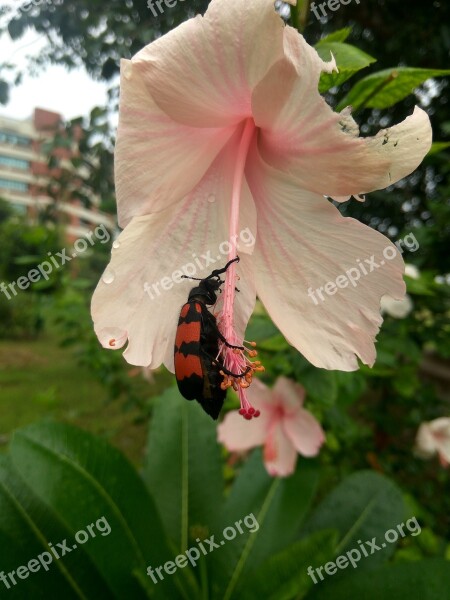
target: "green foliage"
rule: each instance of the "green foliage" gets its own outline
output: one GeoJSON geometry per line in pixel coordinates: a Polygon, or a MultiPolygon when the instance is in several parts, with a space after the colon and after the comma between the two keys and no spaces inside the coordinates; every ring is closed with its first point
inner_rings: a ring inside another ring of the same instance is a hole
{"type": "Polygon", "coordinates": [[[307,567],[312,564],[322,565],[332,559],[333,551],[337,544],[337,535],[335,531],[329,530],[324,530],[315,533],[296,542],[277,554],[264,561],[259,568],[251,571],[239,591],[239,597],[243,600],[258,600],[262,598],[269,600],[288,600],[294,598],[303,598],[308,590],[312,589],[313,583],[307,572],[307,567]]]}
{"type": "Polygon", "coordinates": [[[33,338],[40,334],[44,325],[43,311],[41,310],[42,304],[39,297],[35,294],[26,294],[21,291],[17,297],[11,295],[11,299],[8,300],[6,296],[2,294],[0,297],[0,339],[10,339],[33,338]]]}
{"type": "Polygon", "coordinates": [[[450,75],[450,70],[429,69],[425,69],[406,67],[396,67],[377,72],[367,76],[358,82],[344,98],[339,103],[337,110],[340,110],[349,105],[351,105],[355,111],[363,107],[368,108],[385,109],[390,107],[404,99],[418,87],[430,78],[436,78],[450,75]]]}
{"type": "Polygon", "coordinates": [[[436,600],[447,597],[450,583],[450,576],[449,561],[436,559],[422,561],[418,563],[401,564],[375,570],[370,573],[370,581],[366,572],[358,572],[352,577],[323,587],[317,586],[312,595],[308,596],[308,600],[347,600],[352,597],[362,600],[397,600],[402,597],[411,600],[436,600]]]}
{"type": "Polygon", "coordinates": [[[9,86],[7,82],[3,80],[0,80],[0,104],[7,104],[9,100],[9,86]]]}
{"type": "Polygon", "coordinates": [[[180,548],[185,549],[196,540],[192,530],[206,532],[213,531],[217,517],[222,512],[223,486],[220,451],[216,442],[216,428],[210,417],[200,410],[197,403],[187,403],[172,387],[153,403],[153,417],[151,425],[143,475],[149,489],[153,490],[154,497],[172,541],[180,548]]]}
{"type": "Polygon", "coordinates": [[[75,200],[81,201],[86,208],[96,207],[99,199],[101,199],[100,209],[106,212],[115,212],[115,202],[113,176],[113,156],[114,136],[109,118],[110,114],[109,108],[94,107],[88,116],[83,118],[79,117],[62,124],[61,128],[44,146],[50,168],[55,170],[55,174],[51,179],[48,186],[48,194],[57,202],[63,198],[67,201],[75,200]],[[69,166],[67,166],[66,152],[69,148],[72,155],[69,166]]]}
{"type": "MultiPolygon", "coordinates": [[[[54,228],[50,228],[39,225],[31,225],[22,217],[13,216],[0,223],[0,234],[2,241],[0,248],[0,277],[8,283],[15,281],[21,276],[26,275],[31,268],[35,268],[42,262],[48,259],[48,253],[56,254],[62,247],[62,239],[58,230],[54,228]]],[[[48,281],[40,282],[37,288],[48,290],[57,288],[60,275],[55,268],[48,281]]]]}
{"type": "MultiPolygon", "coordinates": [[[[358,546],[358,540],[371,540],[375,537],[382,539],[386,531],[403,522],[406,512],[401,491],[393,482],[378,474],[371,472],[358,472],[345,479],[314,511],[305,528],[306,532],[333,528],[338,530],[339,534],[338,544],[336,548],[336,555],[343,554],[358,546]]],[[[372,568],[383,562],[392,555],[395,549],[395,544],[387,544],[385,548],[370,556],[357,567],[362,568],[372,568]]]]}
{"type": "Polygon", "coordinates": [[[52,563],[49,571],[31,575],[10,591],[12,598],[30,596],[40,598],[43,588],[47,598],[106,597],[212,599],[315,598],[344,596],[361,588],[364,569],[376,566],[376,589],[399,594],[411,589],[407,575],[414,566],[414,588],[422,591],[433,564],[437,569],[434,592],[449,581],[444,560],[384,566],[396,545],[363,560],[358,571],[351,569],[314,586],[306,569],[320,566],[374,537],[380,544],[386,530],[405,522],[406,514],[400,491],[388,479],[372,473],[357,473],[345,480],[310,513],[319,473],[315,461],[299,461],[295,473],[287,479],[270,478],[263,467],[260,453],[255,451],[239,472],[225,497],[220,455],[211,421],[207,422],[197,406],[182,399],[174,389],[159,398],[150,432],[144,481],[117,450],[95,437],[66,425],[46,422],[17,431],[8,454],[0,462],[0,542],[9,549],[2,566],[7,573],[47,550],[66,538],[71,553],[52,563]],[[192,548],[198,548],[203,539],[206,552],[199,552],[194,566],[185,566],[156,584],[146,573],[192,548]],[[104,519],[95,536],[80,541],[77,532],[92,530],[99,519],[104,519]],[[196,432],[202,437],[190,441],[189,437],[196,432]],[[211,550],[208,538],[219,545],[211,550]]]}
{"type": "Polygon", "coordinates": [[[352,27],[346,27],[341,29],[334,31],[323,37],[319,41],[316,45],[316,48],[323,43],[337,42],[341,42],[341,43],[345,42],[352,32],[352,27]]]}
{"type": "Polygon", "coordinates": [[[0,237],[2,241],[0,248],[0,282],[4,283],[7,289],[0,294],[0,338],[10,338],[33,337],[40,333],[44,325],[43,307],[48,296],[58,291],[62,284],[62,273],[54,269],[47,279],[43,277],[35,283],[30,283],[27,289],[19,289],[17,282],[20,277],[27,276],[28,272],[49,258],[49,253],[53,255],[61,249],[61,239],[58,229],[50,229],[40,225],[31,225],[22,217],[15,216],[8,207],[0,207],[0,237]],[[13,288],[8,288],[11,283],[13,288]]]}
{"type": "Polygon", "coordinates": [[[319,92],[324,93],[332,87],[339,86],[358,72],[376,61],[377,60],[354,46],[338,41],[330,41],[328,37],[317,43],[315,47],[320,57],[325,61],[329,61],[332,54],[336,60],[337,67],[339,72],[330,74],[326,73],[322,74],[319,84],[319,92]]]}
{"type": "MultiPolygon", "coordinates": [[[[53,572],[30,578],[14,591],[19,598],[28,595],[40,597],[39,589],[43,584],[48,597],[93,597],[109,597],[110,593],[122,597],[128,594],[135,598],[148,597],[135,571],[144,569],[146,564],[168,558],[170,554],[155,507],[142,481],[118,451],[82,432],[63,425],[46,424],[28,428],[17,433],[11,446],[10,457],[1,471],[0,528],[3,544],[8,544],[8,556],[2,558],[2,567],[10,571],[46,550],[46,540],[55,542],[68,538],[73,539],[75,533],[104,516],[111,528],[111,537],[99,536],[83,546],[79,545],[67,559],[55,562],[53,572]]],[[[168,580],[155,590],[154,596],[164,598],[173,590],[173,581],[168,580]]]]}
{"type": "Polygon", "coordinates": [[[427,156],[431,156],[439,153],[443,151],[448,149],[450,146],[450,142],[437,142],[433,143],[431,148],[427,156]]]}
{"type": "MultiPolygon", "coordinates": [[[[92,285],[89,280],[78,280],[78,286],[68,284],[65,293],[60,296],[53,306],[52,316],[59,332],[62,346],[73,349],[74,358],[78,363],[89,370],[105,388],[110,400],[124,400],[124,409],[139,409],[144,420],[147,416],[150,408],[148,398],[152,390],[158,390],[164,385],[168,378],[167,374],[154,384],[152,389],[146,381],[137,375],[132,377],[130,373],[131,367],[124,360],[121,352],[105,351],[99,342],[93,330],[89,307],[89,299],[92,293],[92,285]]],[[[134,369],[140,373],[141,369],[134,369]]]]}
{"type": "Polygon", "coordinates": [[[1,196],[0,198],[0,223],[2,223],[7,220],[13,216],[14,212],[10,204],[6,201],[1,199],[1,196]]]}

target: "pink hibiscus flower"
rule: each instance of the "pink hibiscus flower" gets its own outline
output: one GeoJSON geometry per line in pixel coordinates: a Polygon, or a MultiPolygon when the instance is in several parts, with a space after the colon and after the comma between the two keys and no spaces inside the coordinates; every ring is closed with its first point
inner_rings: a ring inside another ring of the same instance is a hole
{"type": "Polygon", "coordinates": [[[225,416],[224,420],[218,427],[218,439],[228,450],[240,452],[259,446],[264,446],[264,461],[266,469],[271,476],[288,476],[294,472],[298,453],[307,457],[316,456],[325,440],[325,435],[320,425],[311,413],[303,408],[305,391],[302,386],[284,377],[279,377],[272,390],[257,379],[248,391],[249,398],[254,407],[261,413],[258,419],[254,419],[249,423],[243,421],[238,411],[232,411],[225,416]]]}
{"type": "MultiPolygon", "coordinates": [[[[326,196],[341,200],[386,187],[411,173],[420,163],[432,144],[429,117],[419,108],[401,124],[379,132],[375,137],[361,138],[349,110],[335,114],[318,92],[319,75],[336,69],[334,59],[324,63],[313,48],[275,12],[273,0],[212,0],[204,16],[192,18],[121,64],[121,96],[115,167],[119,220],[124,229],[113,249],[111,261],[93,296],[92,312],[96,333],[105,348],[121,348],[128,342],[124,355],[129,364],[154,368],[164,363],[169,370],[174,370],[173,349],[178,315],[193,283],[181,278],[183,274],[204,277],[239,254],[241,261],[229,267],[217,313],[220,330],[231,345],[241,345],[257,294],[280,331],[314,366],[348,371],[358,369],[358,358],[371,366],[376,358],[374,339],[381,325],[380,298],[386,294],[401,300],[404,294],[403,262],[395,247],[381,234],[351,218],[344,218],[326,196]],[[390,260],[354,285],[336,288],[322,303],[312,303],[307,291],[336,280],[359,260],[380,255],[389,246],[390,260]],[[243,244],[242,231],[251,232],[255,245],[243,244]],[[240,292],[235,294],[237,273],[240,292]]],[[[248,367],[248,358],[222,345],[220,361],[229,371],[240,373],[248,367]]],[[[251,407],[245,396],[245,385],[237,390],[247,416],[251,407]]]]}

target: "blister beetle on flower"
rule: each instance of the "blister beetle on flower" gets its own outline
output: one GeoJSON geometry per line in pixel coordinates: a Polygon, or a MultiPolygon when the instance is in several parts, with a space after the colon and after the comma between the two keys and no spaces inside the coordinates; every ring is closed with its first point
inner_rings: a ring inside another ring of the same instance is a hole
{"type": "MultiPolygon", "coordinates": [[[[230,344],[220,332],[217,323],[216,317],[207,309],[217,302],[217,293],[224,282],[220,277],[234,263],[239,262],[239,256],[228,262],[224,268],[213,271],[207,278],[199,279],[185,276],[182,278],[195,280],[201,282],[190,291],[187,303],[183,305],[179,318],[174,350],[175,375],[180,393],[188,400],[196,399],[202,407],[213,419],[217,419],[221,411],[228,387],[248,387],[252,380],[253,372],[264,370],[259,361],[251,362],[244,356],[245,352],[251,357],[256,356],[256,350],[230,344]],[[237,374],[224,367],[220,343],[225,347],[244,357],[244,369],[237,374]]],[[[250,407],[241,414],[248,419],[259,416],[259,412],[250,407]]]]}

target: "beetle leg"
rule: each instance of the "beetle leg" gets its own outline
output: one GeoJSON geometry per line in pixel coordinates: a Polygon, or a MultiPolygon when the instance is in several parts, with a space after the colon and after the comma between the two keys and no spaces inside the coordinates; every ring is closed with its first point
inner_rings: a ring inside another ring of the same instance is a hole
{"type": "Polygon", "coordinates": [[[213,357],[209,354],[203,349],[201,349],[201,351],[204,355],[210,359],[212,364],[215,366],[219,367],[221,371],[222,371],[227,375],[237,378],[240,378],[245,377],[246,374],[252,370],[248,366],[244,372],[240,374],[236,374],[230,371],[217,361],[217,359],[213,357]]]}

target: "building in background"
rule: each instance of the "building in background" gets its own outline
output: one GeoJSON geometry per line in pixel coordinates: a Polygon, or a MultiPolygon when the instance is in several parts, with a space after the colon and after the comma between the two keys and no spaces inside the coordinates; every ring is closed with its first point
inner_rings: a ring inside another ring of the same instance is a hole
{"type": "MultiPolygon", "coordinates": [[[[51,170],[48,165],[47,158],[43,151],[43,144],[51,140],[60,126],[62,118],[58,113],[36,108],[32,118],[24,120],[18,120],[0,116],[0,197],[10,203],[16,212],[26,215],[33,221],[39,212],[53,205],[57,215],[57,221],[64,226],[69,240],[81,237],[94,227],[103,223],[110,231],[116,227],[113,216],[98,211],[99,199],[92,198],[91,208],[84,207],[80,201],[59,199],[56,203],[48,194],[47,189],[51,178],[57,177],[58,169],[51,170]]],[[[59,148],[54,152],[58,158],[70,166],[71,151],[66,148],[59,148]]]]}

